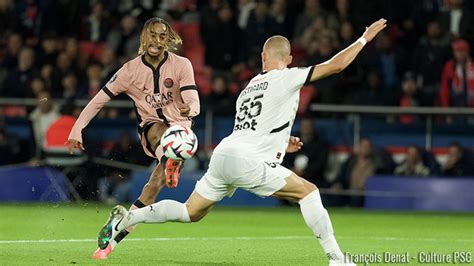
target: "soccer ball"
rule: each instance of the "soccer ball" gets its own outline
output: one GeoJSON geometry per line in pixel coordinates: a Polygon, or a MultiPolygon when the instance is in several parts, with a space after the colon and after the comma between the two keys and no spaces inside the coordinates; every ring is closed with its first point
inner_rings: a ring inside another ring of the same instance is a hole
{"type": "Polygon", "coordinates": [[[164,155],[168,158],[175,160],[182,161],[191,158],[197,150],[198,144],[197,138],[193,131],[189,128],[177,125],[174,125],[167,129],[162,136],[161,140],[161,144],[163,148],[164,155]]]}

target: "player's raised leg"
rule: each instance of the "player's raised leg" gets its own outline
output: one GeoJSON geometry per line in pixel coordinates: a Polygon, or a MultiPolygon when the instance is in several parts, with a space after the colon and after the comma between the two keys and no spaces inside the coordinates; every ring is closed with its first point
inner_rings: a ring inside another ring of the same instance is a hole
{"type": "Polygon", "coordinates": [[[287,184],[273,195],[274,196],[283,199],[295,201],[299,203],[302,214],[306,223],[310,228],[320,243],[329,260],[329,265],[354,265],[347,261],[346,263],[344,255],[340,249],[334,235],[332,224],[327,211],[322,204],[319,191],[315,185],[300,177],[293,173],[285,179],[287,184]]]}
{"type": "Polygon", "coordinates": [[[177,222],[186,223],[199,221],[207,214],[215,203],[203,197],[196,192],[193,192],[185,204],[172,200],[163,200],[141,209],[130,211],[126,217],[117,227],[119,230],[126,227],[133,226],[139,223],[154,223],[177,222]]]}
{"type": "Polygon", "coordinates": [[[204,198],[195,191],[190,196],[186,203],[182,203],[172,200],[163,200],[143,208],[132,210],[128,212],[123,206],[118,206],[114,207],[107,222],[100,230],[98,240],[99,246],[104,247],[108,246],[110,241],[116,237],[119,233],[127,228],[135,226],[140,223],[154,223],[177,222],[185,223],[196,222],[202,219],[209,212],[216,202],[204,198]]]}

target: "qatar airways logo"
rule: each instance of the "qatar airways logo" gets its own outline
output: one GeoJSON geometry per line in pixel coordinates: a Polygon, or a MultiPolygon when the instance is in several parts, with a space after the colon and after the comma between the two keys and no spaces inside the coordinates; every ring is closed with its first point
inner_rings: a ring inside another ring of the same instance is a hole
{"type": "Polygon", "coordinates": [[[162,108],[172,103],[173,101],[173,99],[172,92],[165,92],[167,93],[162,93],[150,94],[145,96],[145,100],[151,107],[155,109],[162,108]]]}

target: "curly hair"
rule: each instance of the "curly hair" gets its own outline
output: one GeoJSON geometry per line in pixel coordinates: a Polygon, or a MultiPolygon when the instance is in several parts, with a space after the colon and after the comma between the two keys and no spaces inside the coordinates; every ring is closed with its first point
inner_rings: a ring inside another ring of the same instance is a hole
{"type": "Polygon", "coordinates": [[[146,50],[147,40],[146,36],[149,31],[150,27],[151,26],[160,23],[166,26],[167,39],[168,37],[165,48],[166,51],[170,47],[175,50],[177,50],[177,45],[181,45],[182,44],[182,40],[180,36],[174,31],[167,21],[161,18],[155,17],[146,21],[142,29],[140,36],[140,46],[138,52],[139,56],[140,55],[144,54],[146,50]]]}

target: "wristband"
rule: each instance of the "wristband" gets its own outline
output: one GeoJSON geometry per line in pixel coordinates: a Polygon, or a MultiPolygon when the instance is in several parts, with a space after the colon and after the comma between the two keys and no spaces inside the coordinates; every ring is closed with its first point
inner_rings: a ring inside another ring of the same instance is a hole
{"type": "Polygon", "coordinates": [[[364,47],[367,43],[367,40],[363,37],[361,37],[358,39],[358,43],[359,41],[364,47]]]}

